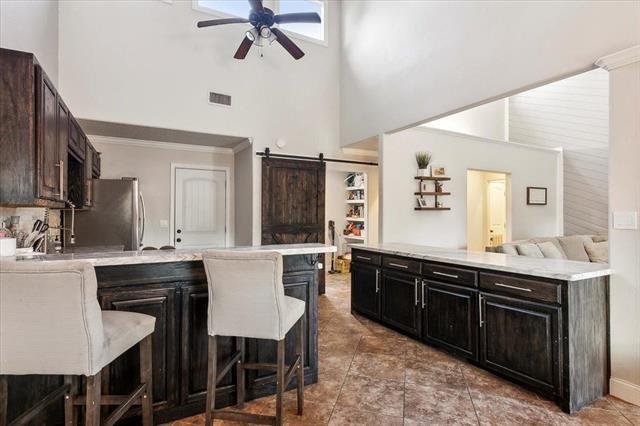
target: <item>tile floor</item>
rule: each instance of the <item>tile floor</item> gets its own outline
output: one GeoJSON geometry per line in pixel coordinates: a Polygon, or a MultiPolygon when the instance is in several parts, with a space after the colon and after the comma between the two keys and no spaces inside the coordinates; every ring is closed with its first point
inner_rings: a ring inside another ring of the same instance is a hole
{"type": "MultiPolygon", "coordinates": [[[[465,362],[405,337],[368,320],[350,313],[350,282],[348,274],[329,275],[327,281],[327,295],[319,297],[319,383],[305,387],[305,414],[301,417],[295,415],[295,391],[286,392],[285,401],[285,424],[294,425],[479,425],[640,425],[640,408],[609,396],[601,399],[573,416],[566,415],[553,403],[465,362]]],[[[246,411],[268,414],[274,413],[275,400],[273,396],[249,402],[246,411]]],[[[173,422],[174,426],[204,425],[204,416],[200,415],[173,422]]],[[[231,424],[216,421],[216,424],[231,424]]]]}

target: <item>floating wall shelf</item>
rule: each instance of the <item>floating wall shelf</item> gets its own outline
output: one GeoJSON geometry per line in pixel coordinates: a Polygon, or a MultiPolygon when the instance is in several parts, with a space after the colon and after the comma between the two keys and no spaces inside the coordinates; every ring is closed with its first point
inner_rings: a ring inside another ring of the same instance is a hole
{"type": "Polygon", "coordinates": [[[441,176],[415,176],[414,179],[419,181],[420,190],[414,193],[414,195],[419,196],[419,200],[422,205],[414,208],[414,210],[437,211],[448,211],[452,209],[449,207],[441,207],[443,203],[439,203],[438,197],[451,195],[451,192],[437,191],[438,189],[442,189],[442,185],[438,182],[451,181],[451,177],[441,176]],[[424,191],[421,189],[431,189],[429,188],[424,188],[423,181],[433,181],[434,191],[424,191]],[[423,201],[426,196],[434,197],[433,206],[424,206],[423,201]]]}

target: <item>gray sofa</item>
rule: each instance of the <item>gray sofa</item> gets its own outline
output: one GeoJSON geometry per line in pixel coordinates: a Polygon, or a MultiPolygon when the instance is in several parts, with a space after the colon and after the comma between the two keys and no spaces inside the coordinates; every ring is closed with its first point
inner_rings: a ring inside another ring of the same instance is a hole
{"type": "Polygon", "coordinates": [[[589,262],[608,263],[608,240],[607,236],[601,235],[573,235],[571,236],[549,237],[535,238],[507,243],[494,247],[488,247],[487,251],[502,253],[510,255],[525,256],[543,258],[553,258],[589,262]]]}

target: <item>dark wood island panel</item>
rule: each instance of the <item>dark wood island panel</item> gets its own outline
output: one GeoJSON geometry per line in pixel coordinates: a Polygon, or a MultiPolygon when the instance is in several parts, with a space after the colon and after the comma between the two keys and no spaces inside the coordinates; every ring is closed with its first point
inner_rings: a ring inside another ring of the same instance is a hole
{"type": "MultiPolygon", "coordinates": [[[[157,320],[153,338],[154,423],[161,423],[204,412],[206,393],[207,361],[207,314],[208,300],[207,281],[202,261],[181,261],[164,263],[97,266],[98,296],[102,309],[138,312],[154,316],[157,320]]],[[[284,256],[284,272],[283,279],[286,295],[306,301],[304,377],[307,385],[318,381],[317,317],[318,271],[316,266],[317,254],[284,256]]],[[[62,376],[29,376],[9,376],[9,422],[52,389],[62,384],[62,376]]],[[[113,394],[126,394],[132,391],[139,379],[139,356],[137,345],[112,363],[103,374],[103,388],[113,394]]],[[[268,371],[247,371],[245,388],[247,400],[272,394],[276,392],[275,373],[268,371]]],[[[258,339],[247,339],[247,362],[274,363],[276,356],[275,342],[258,339]]],[[[235,405],[236,377],[232,370],[219,384],[216,393],[216,407],[235,405]]],[[[64,424],[62,401],[53,405],[33,424],[64,424]]],[[[235,350],[236,338],[220,337],[218,351],[220,367],[235,350]]],[[[286,362],[291,363],[295,357],[296,327],[286,337],[286,362]]],[[[139,424],[140,409],[132,409],[119,424],[139,424]]],[[[296,388],[295,378],[289,387],[296,388]]]]}

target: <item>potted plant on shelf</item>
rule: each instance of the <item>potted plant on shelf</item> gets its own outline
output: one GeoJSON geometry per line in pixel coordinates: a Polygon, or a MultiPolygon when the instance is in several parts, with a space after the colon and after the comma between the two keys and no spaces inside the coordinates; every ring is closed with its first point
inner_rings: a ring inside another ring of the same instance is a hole
{"type": "Polygon", "coordinates": [[[426,176],[430,176],[430,170],[429,166],[432,161],[432,155],[427,152],[416,152],[415,156],[416,160],[418,166],[417,175],[422,177],[426,176]]]}

